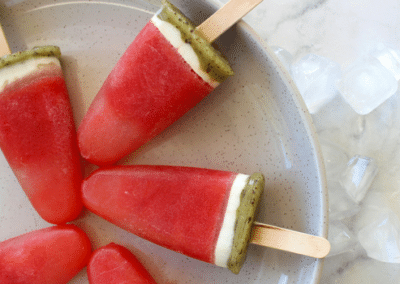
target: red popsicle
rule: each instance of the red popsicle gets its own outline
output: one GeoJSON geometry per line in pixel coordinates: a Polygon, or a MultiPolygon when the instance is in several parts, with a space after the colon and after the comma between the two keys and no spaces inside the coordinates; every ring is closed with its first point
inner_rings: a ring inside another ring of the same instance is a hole
{"type": "Polygon", "coordinates": [[[167,1],[163,1],[163,7],[141,31],[125,52],[107,78],[91,105],[78,130],[78,137],[80,150],[83,157],[92,163],[100,165],[112,164],[144,144],[157,135],[196,105],[208,94],[223,81],[233,73],[227,62],[195,29],[194,25],[167,1]]]}
{"type": "Polygon", "coordinates": [[[73,225],[60,225],[31,232],[5,241],[0,243],[0,284],[63,284],[67,283],[82,269],[87,265],[91,254],[91,247],[90,242],[86,234],[79,228],[73,225]]]}
{"type": "Polygon", "coordinates": [[[18,180],[33,206],[44,220],[51,223],[59,224],[74,220],[81,212],[82,204],[79,192],[82,179],[79,151],[77,145],[76,133],[68,94],[59,60],[60,52],[58,47],[46,46],[10,55],[0,58],[0,145],[1,149],[18,180]]]}
{"type": "Polygon", "coordinates": [[[200,260],[229,268],[237,274],[244,260],[256,209],[264,184],[264,177],[260,174],[255,174],[251,176],[229,172],[197,168],[164,166],[137,166],[121,166],[99,169],[83,182],[83,200],[86,207],[91,211],[109,221],[143,238],[162,246],[200,260]]]}
{"type": "Polygon", "coordinates": [[[96,250],[92,255],[87,268],[88,278],[90,284],[157,284],[149,273],[134,255],[129,250],[122,246],[112,243],[107,245],[96,250]]]}

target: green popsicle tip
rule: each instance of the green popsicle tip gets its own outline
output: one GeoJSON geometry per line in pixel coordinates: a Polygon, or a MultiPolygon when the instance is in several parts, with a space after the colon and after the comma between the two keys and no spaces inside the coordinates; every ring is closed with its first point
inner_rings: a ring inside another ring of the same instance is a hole
{"type": "Polygon", "coordinates": [[[186,43],[191,45],[196,54],[199,59],[201,69],[217,82],[222,82],[234,74],[234,73],[228,62],[221,53],[217,51],[214,47],[197,32],[195,26],[188,18],[184,16],[180,10],[173,5],[168,0],[163,0],[162,3],[163,6],[161,11],[157,16],[162,20],[169,23],[178,28],[181,33],[182,40],[186,43]]]}
{"type": "Polygon", "coordinates": [[[33,58],[44,57],[55,57],[60,58],[61,54],[60,48],[56,46],[52,46],[48,45],[50,46],[45,46],[35,47],[32,49],[20,52],[18,52],[8,55],[6,55],[0,58],[0,69],[11,65],[17,63],[33,58]]]}
{"type": "Polygon", "coordinates": [[[236,222],[232,250],[228,262],[228,267],[233,273],[238,274],[245,260],[248,246],[250,241],[251,233],[257,208],[265,185],[265,177],[260,173],[254,173],[248,178],[247,183],[243,191],[242,191],[240,204],[236,212],[236,222]]]}

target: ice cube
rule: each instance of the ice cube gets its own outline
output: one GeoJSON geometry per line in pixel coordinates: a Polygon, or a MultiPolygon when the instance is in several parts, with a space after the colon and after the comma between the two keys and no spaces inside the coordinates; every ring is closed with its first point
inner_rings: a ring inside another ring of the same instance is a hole
{"type": "Polygon", "coordinates": [[[348,161],[349,157],[345,150],[338,145],[322,138],[320,138],[320,143],[324,162],[328,181],[330,179],[334,180],[341,176],[345,169],[348,161]]]}
{"type": "Polygon", "coordinates": [[[291,74],[305,102],[310,113],[315,113],[324,105],[333,99],[337,92],[336,85],[341,76],[341,70],[339,64],[330,60],[330,59],[314,54],[308,54],[295,63],[291,67],[291,74]]]}
{"type": "Polygon", "coordinates": [[[385,164],[392,159],[393,152],[396,148],[398,144],[400,129],[397,122],[400,118],[400,105],[399,94],[396,93],[369,114],[365,116],[365,130],[359,144],[358,153],[369,156],[371,156],[376,159],[378,163],[383,163],[385,164]]]}
{"type": "Polygon", "coordinates": [[[368,256],[374,259],[385,262],[394,263],[400,263],[400,222],[396,214],[390,210],[386,208],[370,207],[369,210],[374,212],[373,217],[374,218],[369,220],[369,224],[359,230],[357,235],[361,245],[363,246],[366,251],[368,256]]]}
{"type": "Polygon", "coordinates": [[[333,128],[341,128],[349,126],[349,122],[353,117],[359,116],[345,101],[342,96],[337,94],[329,103],[323,106],[316,112],[311,114],[312,116],[313,122],[316,127],[317,131],[320,131],[333,128]]]}
{"type": "Polygon", "coordinates": [[[357,240],[353,233],[340,221],[333,221],[329,223],[329,230],[328,239],[331,245],[331,249],[328,255],[328,257],[351,251],[354,246],[357,242],[357,240]]]}
{"type": "Polygon", "coordinates": [[[338,88],[340,92],[349,105],[359,114],[364,115],[369,113],[381,104],[396,92],[398,84],[393,74],[382,65],[379,60],[371,56],[372,57],[367,57],[355,63],[347,68],[338,84],[338,88]]]}
{"type": "Polygon", "coordinates": [[[292,63],[293,61],[293,56],[286,50],[281,47],[277,46],[273,46],[271,47],[275,54],[281,62],[287,69],[289,72],[292,63]]]}
{"type": "Polygon", "coordinates": [[[389,210],[387,204],[385,195],[377,190],[379,189],[373,188],[369,193],[363,201],[362,203],[362,207],[360,211],[356,216],[353,224],[353,228],[354,232],[357,232],[363,228],[369,225],[376,217],[378,212],[384,211],[385,212],[389,210]]]}
{"type": "Polygon", "coordinates": [[[374,158],[376,162],[379,166],[384,165],[389,161],[393,160],[393,152],[399,144],[400,136],[400,124],[396,122],[400,119],[400,95],[398,91],[396,94],[391,97],[370,113],[366,115],[359,115],[346,104],[352,111],[346,111],[344,106],[339,103],[337,98],[327,105],[322,108],[313,118],[314,124],[319,128],[318,136],[335,143],[346,150],[351,156],[357,154],[374,158]],[[333,104],[331,113],[329,113],[329,107],[333,104]],[[329,126],[324,130],[323,125],[329,126]]]}
{"type": "MultiPolygon", "coordinates": [[[[350,156],[354,156],[354,154],[358,154],[351,151],[352,149],[352,145],[357,142],[354,138],[348,135],[345,131],[345,125],[343,129],[337,128],[331,128],[323,130],[317,133],[320,140],[324,139],[332,142],[340,146],[341,148],[346,149],[346,152],[348,152],[350,156]]],[[[347,161],[346,164],[347,166],[347,161]]]]}
{"type": "Polygon", "coordinates": [[[400,50],[394,49],[387,47],[382,44],[376,48],[372,53],[372,57],[373,56],[379,60],[382,65],[390,71],[391,71],[397,81],[398,80],[400,79],[400,50]]]}
{"type": "MultiPolygon", "coordinates": [[[[393,185],[389,188],[382,188],[382,185],[385,186],[384,184],[376,184],[374,181],[374,186],[363,201],[363,207],[368,208],[386,208],[394,213],[399,219],[400,217],[400,176],[396,175],[391,178],[387,176],[384,176],[390,181],[385,185],[393,185]]],[[[365,225],[367,221],[363,220],[363,224],[358,220],[358,229],[365,225]]]]}
{"type": "Polygon", "coordinates": [[[360,206],[350,198],[345,190],[339,182],[335,180],[328,180],[328,185],[329,207],[329,216],[330,220],[340,220],[351,217],[358,213],[360,210],[360,206]]]}
{"type": "Polygon", "coordinates": [[[319,110],[316,114],[312,114],[313,122],[317,129],[319,138],[336,144],[343,149],[346,149],[346,152],[351,155],[359,154],[358,150],[357,152],[359,140],[365,129],[364,117],[356,113],[344,100],[341,96],[336,96],[333,100],[319,110]]]}
{"type": "Polygon", "coordinates": [[[400,96],[399,92],[397,92],[373,111],[369,114],[365,116],[367,120],[371,121],[371,123],[376,122],[379,126],[383,126],[386,128],[392,128],[397,122],[396,120],[400,118],[400,96]]]}
{"type": "Polygon", "coordinates": [[[356,155],[348,161],[347,167],[340,180],[340,184],[344,187],[349,196],[356,202],[358,203],[365,197],[366,193],[370,186],[378,171],[378,168],[376,164],[374,159],[364,156],[356,155]]]}

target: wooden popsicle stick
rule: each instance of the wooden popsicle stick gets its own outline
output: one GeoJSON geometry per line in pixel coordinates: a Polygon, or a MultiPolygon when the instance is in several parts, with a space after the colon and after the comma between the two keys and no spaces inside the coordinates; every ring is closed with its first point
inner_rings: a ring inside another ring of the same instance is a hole
{"type": "Polygon", "coordinates": [[[1,24],[0,25],[0,57],[4,56],[5,55],[11,54],[11,50],[10,49],[6,38],[3,30],[1,24]]]}
{"type": "Polygon", "coordinates": [[[323,258],[328,255],[331,247],[329,242],[327,239],[320,237],[299,232],[270,225],[254,222],[250,243],[294,253],[316,258],[323,258]]]}
{"type": "Polygon", "coordinates": [[[205,21],[195,29],[200,32],[203,37],[211,43],[229,28],[233,25],[259,4],[264,0],[231,0],[205,21]]]}

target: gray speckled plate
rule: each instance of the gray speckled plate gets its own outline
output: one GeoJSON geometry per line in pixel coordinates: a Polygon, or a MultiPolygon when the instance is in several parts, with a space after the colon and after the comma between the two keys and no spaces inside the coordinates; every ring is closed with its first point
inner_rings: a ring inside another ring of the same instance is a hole
{"type": "MultiPolygon", "coordinates": [[[[315,134],[310,118],[302,101],[287,73],[271,52],[245,23],[241,22],[222,36],[216,43],[229,60],[237,74],[222,85],[171,127],[124,162],[131,163],[165,164],[204,167],[248,173],[261,170],[267,178],[267,185],[258,217],[259,221],[325,237],[327,233],[327,206],[324,174],[315,134]]],[[[52,44],[60,46],[63,54],[62,61],[77,126],[102,82],[123,52],[158,8],[144,1],[99,1],[1,0],[1,22],[13,51],[23,50],[38,45],[52,44]]],[[[87,211],[75,223],[87,231],[95,249],[112,241],[126,246],[136,254],[159,283],[318,283],[322,261],[253,245],[250,246],[246,262],[240,274],[235,276],[228,270],[194,260],[159,247],[126,232],[87,211]]],[[[0,241],[39,228],[50,226],[40,218],[30,205],[3,156],[0,155],[0,241]]],[[[183,1],[172,1],[198,24],[216,9],[216,5],[208,1],[183,1]]],[[[86,272],[82,271],[71,283],[87,283],[86,272]]],[[[87,165],[88,172],[93,167],[87,165]]]]}

